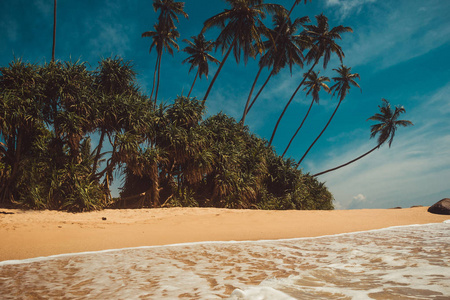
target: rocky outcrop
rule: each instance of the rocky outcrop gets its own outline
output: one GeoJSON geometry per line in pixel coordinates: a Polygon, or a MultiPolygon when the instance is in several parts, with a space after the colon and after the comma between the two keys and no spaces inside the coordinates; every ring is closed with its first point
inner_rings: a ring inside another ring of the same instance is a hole
{"type": "Polygon", "coordinates": [[[433,205],[429,207],[428,212],[436,214],[449,215],[450,215],[450,198],[444,198],[433,205]]]}

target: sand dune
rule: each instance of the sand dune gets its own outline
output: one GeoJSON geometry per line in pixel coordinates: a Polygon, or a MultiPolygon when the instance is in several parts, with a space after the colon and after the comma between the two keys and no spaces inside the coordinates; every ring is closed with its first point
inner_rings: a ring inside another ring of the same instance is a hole
{"type": "Polygon", "coordinates": [[[310,237],[383,228],[392,226],[416,224],[437,223],[447,220],[449,216],[429,214],[426,207],[417,207],[404,209],[377,209],[318,211],[281,211],[235,210],[208,208],[179,208],[126,210],[107,210],[76,214],[56,211],[27,211],[7,209],[0,209],[0,261],[6,260],[30,258],[57,254],[145,246],[205,241],[256,240],[310,237]]]}

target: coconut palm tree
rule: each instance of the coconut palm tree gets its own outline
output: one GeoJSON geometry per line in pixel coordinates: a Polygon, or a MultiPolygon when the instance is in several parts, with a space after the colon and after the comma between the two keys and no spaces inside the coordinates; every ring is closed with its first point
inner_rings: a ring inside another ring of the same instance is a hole
{"type": "Polygon", "coordinates": [[[284,13],[278,13],[273,16],[274,29],[270,31],[272,36],[275,37],[275,43],[271,40],[265,41],[263,45],[268,50],[261,58],[259,62],[260,68],[256,76],[249,94],[241,121],[244,125],[246,116],[248,112],[272,76],[277,74],[281,69],[288,65],[292,74],[292,67],[295,65],[299,65],[303,68],[303,56],[302,52],[307,45],[302,35],[297,35],[295,34],[300,26],[305,23],[310,21],[308,17],[297,18],[292,22],[290,18],[284,13]],[[272,67],[272,69],[268,77],[251,103],[250,102],[254,88],[261,72],[265,66],[272,67]]]}
{"type": "MultiPolygon", "coordinates": [[[[341,33],[354,31],[349,27],[345,27],[341,25],[329,29],[328,18],[322,14],[315,17],[317,21],[317,25],[305,25],[305,35],[312,39],[313,45],[305,57],[308,63],[314,62],[307,74],[311,72],[322,57],[323,57],[323,68],[326,69],[332,53],[336,54],[342,63],[343,56],[345,56],[340,46],[334,41],[341,38],[341,33]]],[[[287,103],[278,119],[269,142],[269,145],[271,145],[280,122],[296,94],[303,84],[307,76],[304,76],[303,80],[300,83],[287,103]]]]}
{"type": "Polygon", "coordinates": [[[178,15],[182,15],[186,18],[188,18],[188,14],[184,10],[184,2],[178,2],[171,0],[153,0],[153,7],[155,12],[160,10],[160,14],[158,18],[158,22],[163,25],[167,28],[175,28],[174,18],[179,23],[178,15]]]}
{"type": "Polygon", "coordinates": [[[378,135],[378,142],[376,146],[367,152],[360,156],[344,164],[340,165],[336,167],[313,175],[314,177],[339,169],[352,163],[366,156],[379,148],[388,141],[389,148],[390,148],[394,138],[398,126],[406,127],[414,125],[411,121],[407,120],[398,120],[400,114],[407,112],[403,106],[399,107],[395,106],[395,110],[392,110],[390,103],[386,99],[382,99],[383,104],[378,106],[381,111],[366,120],[369,120],[381,122],[371,126],[371,133],[370,138],[373,138],[378,135]]]}
{"type": "Polygon", "coordinates": [[[51,61],[54,62],[55,60],[55,51],[56,33],[56,24],[57,18],[56,20],[57,6],[57,0],[54,0],[54,17],[53,32],[53,36],[52,53],[52,57],[51,61]]]}
{"type": "Polygon", "coordinates": [[[153,82],[152,92],[150,98],[153,96],[153,91],[155,86],[155,82],[156,74],[157,72],[157,79],[155,97],[155,102],[156,104],[160,81],[160,75],[161,59],[164,48],[173,56],[173,47],[178,51],[179,47],[175,40],[180,36],[178,31],[173,28],[167,28],[164,24],[158,23],[154,25],[155,31],[148,31],[143,33],[141,37],[151,37],[153,41],[150,47],[150,53],[154,46],[157,52],[157,57],[153,82]]]}
{"type": "MultiPolygon", "coordinates": [[[[292,137],[282,155],[283,158],[291,144],[301,128],[309,114],[314,102],[319,103],[319,93],[322,88],[327,92],[331,90],[325,82],[330,82],[329,78],[325,76],[319,76],[320,71],[317,72],[311,71],[308,76],[308,80],[303,83],[307,86],[302,90],[307,91],[306,96],[310,94],[312,95],[312,100],[308,110],[300,125],[292,137]]],[[[305,72],[304,76],[308,75],[305,72]]]]}
{"type": "Polygon", "coordinates": [[[213,50],[214,44],[212,41],[207,41],[202,33],[197,36],[190,37],[194,40],[192,41],[186,39],[182,40],[189,45],[182,50],[190,55],[190,56],[183,61],[183,63],[189,62],[191,66],[189,72],[195,67],[197,67],[197,72],[190,90],[187,96],[189,98],[198,76],[201,78],[202,74],[208,77],[209,69],[208,60],[217,64],[221,62],[208,53],[213,50]]]}
{"type": "Polygon", "coordinates": [[[298,167],[304,159],[313,146],[322,135],[329,125],[330,124],[340,105],[350,90],[351,86],[355,86],[361,89],[359,85],[355,80],[356,78],[360,79],[360,75],[357,73],[351,73],[351,67],[346,67],[345,65],[341,65],[338,69],[332,69],[339,73],[338,77],[331,78],[336,82],[330,89],[333,93],[333,97],[336,93],[339,97],[339,101],[333,113],[325,126],[319,135],[309,147],[296,166],[298,167]]]}
{"type": "Polygon", "coordinates": [[[262,35],[271,36],[268,28],[263,24],[262,19],[266,18],[266,13],[277,13],[285,10],[283,6],[276,4],[267,4],[262,0],[225,0],[230,4],[231,8],[208,19],[204,22],[202,33],[213,27],[218,27],[221,31],[216,42],[216,50],[220,45],[222,53],[226,53],[208,88],[203,100],[203,105],[206,100],[225,62],[232,50],[237,63],[240,61],[241,52],[243,52],[244,62],[246,63],[249,57],[254,57],[258,54],[263,52],[263,46],[262,35]]]}

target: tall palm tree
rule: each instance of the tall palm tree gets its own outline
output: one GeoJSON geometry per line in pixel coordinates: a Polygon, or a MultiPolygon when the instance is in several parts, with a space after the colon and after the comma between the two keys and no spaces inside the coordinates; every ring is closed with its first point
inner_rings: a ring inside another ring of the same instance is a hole
{"type": "Polygon", "coordinates": [[[56,24],[57,18],[56,20],[57,6],[57,0],[54,0],[54,17],[53,32],[53,36],[52,53],[52,57],[51,61],[54,62],[55,60],[55,51],[56,33],[56,24]]]}
{"type": "Polygon", "coordinates": [[[197,67],[197,72],[195,76],[194,81],[189,92],[187,96],[189,98],[198,76],[201,78],[203,74],[208,77],[209,69],[208,60],[217,64],[221,62],[208,53],[213,50],[214,44],[212,41],[207,41],[202,33],[197,36],[191,37],[193,42],[186,39],[182,40],[189,45],[182,50],[190,55],[190,56],[184,60],[183,59],[183,63],[188,62],[191,66],[189,72],[195,67],[197,67]]]}
{"type": "Polygon", "coordinates": [[[175,28],[174,18],[179,23],[178,15],[182,15],[186,18],[188,18],[188,14],[184,10],[184,2],[178,2],[171,0],[153,0],[153,7],[155,12],[160,10],[160,14],[158,18],[158,22],[168,28],[175,28]]]}
{"type": "MultiPolygon", "coordinates": [[[[340,34],[346,32],[354,32],[351,28],[340,25],[329,29],[328,18],[322,14],[315,16],[318,25],[305,25],[305,34],[312,39],[313,44],[306,56],[308,63],[314,62],[307,74],[311,72],[322,57],[323,57],[323,68],[326,69],[332,53],[336,54],[342,63],[343,56],[345,56],[340,46],[334,41],[341,38],[340,34]]],[[[307,76],[304,77],[285,106],[275,126],[271,137],[269,143],[271,145],[280,122],[296,94],[303,84],[307,76]]]]}
{"type": "MultiPolygon", "coordinates": [[[[286,26],[286,22],[290,22],[290,16],[294,9],[302,0],[295,0],[293,4],[286,17],[282,19],[282,22],[277,25],[278,27],[275,35],[275,39],[272,46],[277,45],[278,40],[280,37],[280,33],[286,31],[285,26],[286,26]]],[[[271,77],[271,76],[275,74],[273,69],[266,80],[249,106],[248,105],[249,100],[247,100],[246,107],[249,107],[244,109],[244,115],[241,121],[244,125],[246,115],[253,105],[267,84],[271,77]]],[[[251,99],[252,94],[257,81],[262,70],[266,65],[265,61],[260,61],[260,68],[257,74],[251,89],[248,99],[251,99]]],[[[309,22],[309,17],[304,17],[301,19],[305,18],[305,22],[309,22]]],[[[275,64],[278,64],[279,60],[281,60],[280,56],[275,64]]],[[[305,5],[309,0],[303,0],[305,5]]],[[[292,27],[292,25],[289,26],[292,27]]]]}
{"type": "Polygon", "coordinates": [[[360,75],[357,73],[351,73],[351,67],[346,67],[345,65],[341,65],[338,69],[332,69],[339,73],[338,77],[331,78],[336,82],[330,89],[333,93],[333,97],[336,93],[339,97],[339,101],[333,113],[325,126],[321,132],[307,150],[297,165],[297,167],[299,166],[313,146],[322,135],[329,125],[330,124],[340,105],[350,90],[351,86],[355,86],[361,89],[359,85],[355,80],[356,78],[360,79],[360,75]]]}
{"type": "Polygon", "coordinates": [[[394,112],[392,109],[390,104],[387,99],[382,99],[383,104],[379,106],[380,112],[367,119],[368,120],[376,121],[381,122],[371,126],[371,133],[370,138],[374,138],[378,134],[378,142],[376,146],[367,152],[360,156],[344,164],[340,165],[336,167],[313,175],[315,177],[338,169],[348,165],[362,158],[376,150],[380,148],[383,144],[389,140],[388,144],[390,149],[392,143],[398,126],[406,127],[414,124],[408,120],[398,120],[399,116],[406,111],[403,106],[399,107],[396,106],[394,112]]]}
{"type": "Polygon", "coordinates": [[[248,112],[272,76],[276,74],[288,64],[291,72],[294,65],[299,65],[303,68],[303,56],[302,52],[307,45],[304,38],[300,35],[295,34],[300,26],[306,22],[310,22],[309,17],[298,18],[293,21],[283,13],[278,13],[273,16],[274,29],[270,31],[272,36],[275,37],[275,42],[271,40],[265,41],[263,45],[268,50],[261,58],[259,62],[260,68],[256,76],[249,94],[241,121],[244,125],[246,116],[248,112]],[[268,77],[251,103],[250,102],[254,88],[261,72],[265,66],[272,67],[272,69],[268,77]]]}
{"type": "Polygon", "coordinates": [[[173,48],[179,51],[179,47],[175,40],[180,36],[178,31],[173,28],[167,28],[162,23],[158,23],[154,25],[155,31],[148,31],[143,33],[141,37],[151,37],[153,41],[150,47],[150,53],[153,47],[155,47],[157,52],[157,57],[153,82],[152,92],[150,97],[154,96],[153,95],[153,90],[155,86],[155,81],[156,73],[157,71],[157,79],[155,97],[155,102],[156,104],[159,87],[160,81],[160,73],[161,59],[164,48],[173,56],[173,48]]]}
{"type": "MultiPolygon", "coordinates": [[[[306,96],[310,94],[312,95],[312,100],[308,110],[300,125],[292,137],[282,155],[284,157],[292,142],[302,127],[305,121],[309,114],[314,102],[319,103],[319,93],[322,88],[327,92],[331,90],[325,82],[330,82],[329,78],[325,76],[319,76],[320,71],[317,72],[311,71],[308,76],[308,80],[303,83],[307,86],[302,90],[307,91],[306,96]]],[[[306,74],[303,75],[306,76],[306,74]]]]}
{"type": "Polygon", "coordinates": [[[232,7],[208,19],[204,23],[202,33],[213,27],[218,27],[221,31],[216,42],[216,49],[221,45],[222,53],[226,53],[208,88],[203,100],[203,105],[206,100],[216,79],[232,50],[237,63],[239,63],[242,50],[244,61],[246,63],[249,57],[254,57],[258,54],[263,52],[263,46],[262,35],[271,36],[268,28],[263,24],[262,19],[266,18],[266,13],[273,13],[280,12],[285,10],[283,6],[276,4],[265,4],[263,0],[225,0],[232,7]]]}

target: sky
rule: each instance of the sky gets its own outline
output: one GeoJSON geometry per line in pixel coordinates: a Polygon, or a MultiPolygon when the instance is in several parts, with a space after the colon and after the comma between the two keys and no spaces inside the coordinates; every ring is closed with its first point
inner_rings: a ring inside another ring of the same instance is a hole
{"type": "MultiPolygon", "coordinates": [[[[308,16],[315,25],[315,16],[324,13],[329,19],[330,26],[350,26],[354,32],[342,34],[342,39],[339,43],[345,53],[344,64],[360,75],[359,83],[362,90],[352,88],[328,128],[306,157],[301,166],[304,172],[314,174],[349,161],[376,146],[376,139],[370,139],[370,117],[377,113],[383,97],[394,106],[404,106],[406,112],[400,118],[412,121],[415,126],[399,129],[390,148],[386,145],[357,162],[346,167],[320,176],[335,198],[335,208],[341,209],[408,207],[415,205],[430,205],[450,195],[450,17],[450,0],[312,0],[311,4],[298,4],[291,18],[308,16]]],[[[59,0],[57,9],[56,59],[86,62],[90,69],[95,69],[102,58],[119,56],[132,62],[138,74],[137,81],[143,92],[150,95],[156,52],[149,53],[151,38],[141,38],[142,33],[153,29],[157,16],[153,9],[151,0],[59,0]]],[[[52,48],[53,16],[53,0],[0,0],[0,65],[5,66],[15,58],[34,63],[42,64],[50,61],[52,48]]],[[[226,62],[206,103],[208,116],[221,111],[239,120],[258,68],[256,60],[250,59],[245,66],[242,59],[239,65],[230,57],[226,62]]],[[[294,67],[292,74],[285,69],[271,80],[245,122],[252,132],[263,138],[269,139],[279,114],[306,72],[306,68],[294,67]]],[[[167,53],[163,54],[159,100],[170,104],[177,95],[188,95],[196,71],[189,72],[189,65],[181,63],[188,55],[181,51],[172,57],[167,53]]],[[[321,92],[319,105],[315,104],[306,122],[286,155],[298,161],[323,128],[337,105],[336,99],[321,92]]],[[[199,34],[205,20],[229,7],[225,0],[186,0],[185,9],[190,19],[181,18],[177,26],[181,36],[178,40],[181,49],[187,46],[182,40],[199,34]]],[[[281,154],[307,111],[311,99],[299,91],[283,119],[273,144],[277,153],[281,154]]],[[[211,64],[209,78],[198,79],[191,96],[202,98],[217,68],[211,64]]],[[[333,56],[326,70],[319,69],[322,75],[333,77],[341,62],[333,56]]],[[[294,0],[266,0],[290,8],[294,0]]],[[[207,40],[217,39],[218,31],[212,30],[205,33],[207,40]]],[[[265,68],[258,86],[269,73],[265,68]]],[[[266,16],[265,25],[271,26],[271,16],[266,16]]],[[[212,54],[220,60],[223,54],[218,51],[212,54]]]]}

